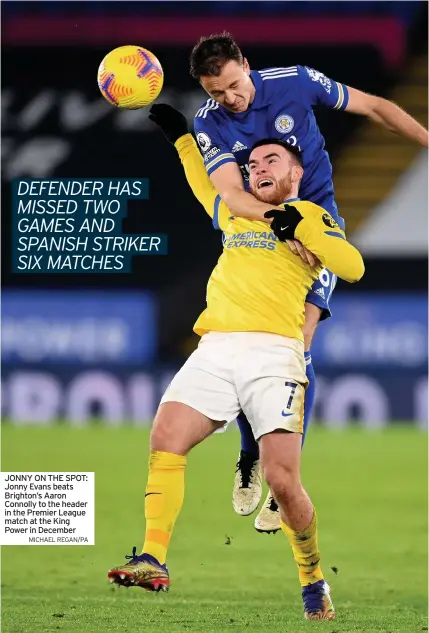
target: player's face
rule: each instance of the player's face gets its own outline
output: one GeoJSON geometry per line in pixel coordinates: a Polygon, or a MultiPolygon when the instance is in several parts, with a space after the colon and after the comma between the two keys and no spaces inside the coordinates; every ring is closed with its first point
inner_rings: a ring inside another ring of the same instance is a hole
{"type": "Polygon", "coordinates": [[[225,64],[222,69],[219,76],[201,76],[200,83],[209,95],[217,102],[230,112],[237,113],[246,111],[250,103],[254,100],[255,88],[250,76],[250,66],[245,58],[242,65],[234,61],[230,61],[225,64]]]}
{"type": "Polygon", "coordinates": [[[277,205],[289,198],[297,197],[300,179],[302,178],[303,170],[297,163],[292,154],[278,144],[260,146],[251,152],[249,163],[250,174],[249,179],[251,191],[255,197],[262,201],[270,204],[277,205]]]}

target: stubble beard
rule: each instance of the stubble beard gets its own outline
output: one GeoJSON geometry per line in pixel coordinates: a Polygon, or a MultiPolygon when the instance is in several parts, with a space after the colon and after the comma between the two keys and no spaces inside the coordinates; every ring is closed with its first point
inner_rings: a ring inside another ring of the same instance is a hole
{"type": "Polygon", "coordinates": [[[292,187],[291,177],[289,174],[276,183],[275,189],[265,192],[264,188],[257,190],[252,190],[253,195],[259,200],[267,204],[271,204],[274,206],[278,206],[283,202],[291,197],[292,187]]]}

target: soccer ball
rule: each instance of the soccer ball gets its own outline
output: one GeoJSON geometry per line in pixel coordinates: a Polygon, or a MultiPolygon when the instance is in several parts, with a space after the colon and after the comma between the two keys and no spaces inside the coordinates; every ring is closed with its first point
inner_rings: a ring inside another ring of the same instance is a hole
{"type": "Polygon", "coordinates": [[[150,51],[138,46],[129,45],[117,48],[108,53],[99,66],[97,78],[99,88],[102,94],[108,102],[119,107],[129,109],[136,109],[147,106],[153,102],[161,92],[164,77],[163,70],[159,61],[150,51]]]}

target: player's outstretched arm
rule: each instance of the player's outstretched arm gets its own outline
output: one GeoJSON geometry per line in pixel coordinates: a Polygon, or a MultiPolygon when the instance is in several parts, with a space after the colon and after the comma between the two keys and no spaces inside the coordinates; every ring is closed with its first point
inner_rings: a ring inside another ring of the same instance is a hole
{"type": "Polygon", "coordinates": [[[271,210],[273,206],[257,200],[251,193],[245,191],[242,174],[238,165],[236,162],[229,162],[216,169],[210,176],[212,183],[224,201],[235,216],[257,221],[267,222],[264,216],[265,212],[271,210]]]}
{"type": "Polygon", "coordinates": [[[218,193],[211,182],[207,174],[202,157],[192,136],[189,132],[185,116],[179,111],[167,104],[154,104],[151,109],[149,118],[161,128],[168,141],[174,145],[178,152],[185,171],[186,178],[195,196],[212,219],[216,212],[218,228],[224,229],[231,214],[224,203],[218,199],[218,193]]]}
{"type": "Polygon", "coordinates": [[[418,143],[428,149],[428,131],[410,115],[393,102],[377,96],[371,95],[328,78],[323,73],[308,67],[298,67],[298,78],[300,85],[300,92],[305,104],[309,107],[319,105],[366,116],[372,121],[383,126],[387,129],[418,143]]]}
{"type": "Polygon", "coordinates": [[[179,154],[185,172],[186,178],[195,196],[212,219],[216,213],[216,222],[219,229],[225,229],[231,215],[232,215],[226,204],[221,200],[208,175],[205,168],[203,159],[192,135],[188,133],[177,140],[174,144],[179,154]]]}
{"type": "Polygon", "coordinates": [[[428,131],[417,121],[410,115],[394,103],[383,98],[368,94],[348,86],[349,101],[345,109],[349,112],[366,116],[372,121],[381,125],[393,132],[403,136],[427,148],[429,140],[428,131]]]}
{"type": "Polygon", "coordinates": [[[285,205],[285,211],[272,210],[266,214],[267,218],[272,219],[271,227],[276,236],[282,241],[297,239],[309,250],[314,253],[323,265],[340,278],[350,283],[354,283],[360,280],[365,271],[363,259],[359,251],[347,241],[344,232],[328,213],[321,208],[311,203],[305,203],[309,206],[301,213],[294,205],[285,205]]]}

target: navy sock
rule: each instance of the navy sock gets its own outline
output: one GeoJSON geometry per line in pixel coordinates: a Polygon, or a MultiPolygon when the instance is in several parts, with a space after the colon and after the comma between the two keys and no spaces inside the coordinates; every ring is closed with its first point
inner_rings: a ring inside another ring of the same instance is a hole
{"type": "Polygon", "coordinates": [[[241,439],[241,450],[259,457],[259,448],[258,443],[255,439],[250,425],[246,417],[242,411],[237,418],[237,423],[240,431],[241,439]]]}
{"type": "Polygon", "coordinates": [[[311,351],[305,352],[306,374],[309,381],[308,386],[306,390],[304,404],[304,419],[303,430],[302,445],[304,445],[305,440],[308,429],[311,414],[315,398],[315,375],[311,357],[311,351]]]}

